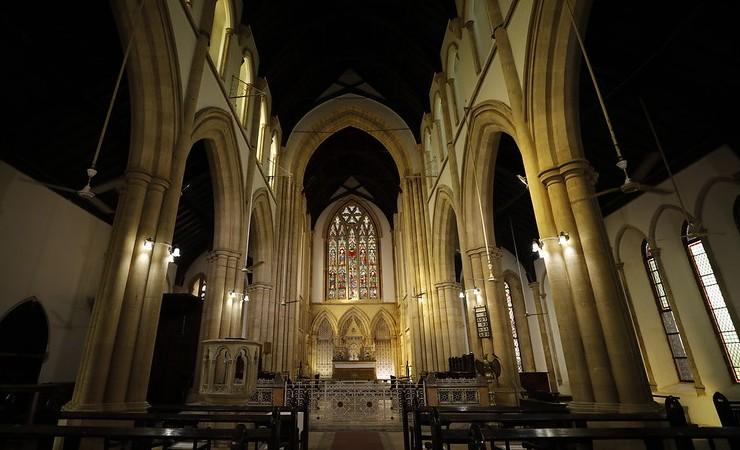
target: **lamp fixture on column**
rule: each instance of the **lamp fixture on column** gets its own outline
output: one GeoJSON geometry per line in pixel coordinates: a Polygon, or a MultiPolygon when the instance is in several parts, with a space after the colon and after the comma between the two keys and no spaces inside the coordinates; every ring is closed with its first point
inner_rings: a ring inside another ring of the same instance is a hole
{"type": "Polygon", "coordinates": [[[544,241],[549,240],[557,240],[560,246],[566,245],[569,240],[569,235],[566,231],[562,231],[556,236],[544,237],[537,239],[533,239],[532,244],[532,252],[535,253],[541,252],[543,248],[544,241]]]}
{"type": "Polygon", "coordinates": [[[237,297],[237,292],[233,289],[228,292],[229,298],[233,300],[234,299],[237,297]]]}
{"type": "Polygon", "coordinates": [[[465,299],[465,293],[464,291],[460,291],[459,296],[460,299],[465,299]]]}
{"type": "Polygon", "coordinates": [[[171,251],[171,255],[173,258],[177,258],[181,256],[181,253],[179,247],[175,246],[174,246],[171,251]]]}
{"type": "Polygon", "coordinates": [[[153,238],[150,237],[145,240],[143,245],[144,249],[149,250],[151,250],[154,246],[154,242],[153,238]]]}

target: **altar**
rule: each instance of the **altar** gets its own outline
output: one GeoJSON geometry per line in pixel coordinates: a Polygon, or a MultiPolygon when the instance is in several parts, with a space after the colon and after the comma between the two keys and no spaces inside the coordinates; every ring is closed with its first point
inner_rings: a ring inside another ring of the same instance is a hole
{"type": "Polygon", "coordinates": [[[376,362],[367,360],[357,361],[333,361],[333,378],[339,380],[376,380],[376,362]]]}

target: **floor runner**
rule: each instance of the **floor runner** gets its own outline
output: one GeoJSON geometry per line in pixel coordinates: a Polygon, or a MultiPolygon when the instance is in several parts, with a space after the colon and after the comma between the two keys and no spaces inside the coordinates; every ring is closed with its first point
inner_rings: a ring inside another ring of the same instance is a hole
{"type": "Polygon", "coordinates": [[[379,432],[365,431],[341,431],[335,433],[331,450],[379,450],[384,448],[379,432]]]}

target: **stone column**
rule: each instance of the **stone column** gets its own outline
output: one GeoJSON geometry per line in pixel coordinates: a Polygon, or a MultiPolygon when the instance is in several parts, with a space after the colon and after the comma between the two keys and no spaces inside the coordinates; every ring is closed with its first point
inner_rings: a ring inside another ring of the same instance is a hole
{"type": "MultiPolygon", "coordinates": [[[[469,308],[469,324],[471,329],[470,333],[476,335],[475,339],[481,343],[481,348],[482,354],[478,355],[478,359],[483,359],[485,355],[493,355],[493,350],[492,340],[488,338],[478,338],[476,321],[473,308],[479,305],[484,305],[488,308],[486,300],[485,286],[483,284],[483,273],[482,266],[486,266],[487,271],[487,263],[481,261],[481,254],[474,250],[468,250],[468,256],[471,262],[472,278],[470,281],[474,285],[471,289],[472,297],[469,308]]],[[[491,310],[488,311],[491,328],[494,325],[491,319],[491,310]]]]}
{"type": "Polygon", "coordinates": [[[134,256],[143,253],[143,242],[137,241],[137,233],[148,186],[152,176],[142,171],[127,171],[125,192],[121,197],[116,212],[100,284],[98,288],[84,350],[77,376],[73,396],[70,402],[64,408],[68,410],[98,410],[105,400],[104,395],[109,376],[119,320],[124,313],[122,309],[128,273],[134,256]]]}
{"type": "Polygon", "coordinates": [[[455,357],[460,357],[464,352],[465,329],[462,314],[459,295],[461,288],[459,284],[452,282],[439,283],[444,296],[439,298],[445,298],[446,308],[445,316],[450,348],[449,355],[455,357]]]}
{"type": "Polygon", "coordinates": [[[594,198],[592,171],[585,160],[573,160],[561,165],[560,170],[564,178],[574,217],[578,225],[578,232],[590,278],[609,357],[611,361],[617,390],[621,403],[647,403],[653,401],[633,333],[629,330],[627,308],[616,279],[614,264],[603,223],[603,219],[594,198]]]}
{"type": "MultiPolygon", "coordinates": [[[[569,233],[570,238],[562,248],[572,291],[576,306],[577,323],[581,333],[595,401],[606,403],[615,403],[619,401],[606,344],[597,308],[578,233],[578,227],[570,209],[566,190],[562,178],[555,168],[541,173],[540,178],[546,187],[552,204],[555,220],[559,230],[569,233]]],[[[545,239],[557,242],[557,236],[546,236],[545,239]]]]}
{"type": "Polygon", "coordinates": [[[442,350],[438,357],[440,366],[439,370],[444,371],[448,369],[448,360],[451,355],[451,342],[453,337],[450,333],[448,316],[449,318],[449,314],[444,284],[436,282],[434,292],[437,302],[437,309],[436,314],[438,321],[436,333],[438,337],[438,349],[442,350]]]}
{"type": "Polygon", "coordinates": [[[545,318],[547,314],[546,309],[546,305],[543,305],[544,301],[544,294],[540,294],[540,286],[538,282],[534,282],[529,284],[533,297],[535,305],[535,313],[537,317],[540,333],[542,339],[543,349],[548,375],[549,383],[551,391],[556,392],[558,389],[558,384],[562,381],[559,373],[559,369],[557,361],[554,356],[551,346],[553,342],[551,331],[547,326],[545,318]]]}

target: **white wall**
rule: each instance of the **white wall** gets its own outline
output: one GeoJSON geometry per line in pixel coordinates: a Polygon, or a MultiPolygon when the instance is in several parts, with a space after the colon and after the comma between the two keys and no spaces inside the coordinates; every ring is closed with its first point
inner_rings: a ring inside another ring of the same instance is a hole
{"type": "Polygon", "coordinates": [[[49,335],[48,358],[43,364],[39,382],[69,382],[75,379],[89,322],[91,309],[88,300],[95,297],[111,230],[109,225],[47,188],[23,180],[28,178],[4,162],[0,162],[0,246],[2,252],[0,276],[0,318],[22,300],[34,295],[43,306],[49,321],[49,335]]]}
{"type": "MultiPolygon", "coordinates": [[[[325,261],[325,240],[324,235],[329,218],[329,214],[333,212],[339,203],[346,201],[346,197],[329,204],[319,216],[314,227],[312,244],[311,287],[311,303],[322,303],[325,299],[325,281],[324,277],[325,261]]],[[[362,205],[369,208],[378,220],[380,239],[381,275],[381,297],[383,302],[396,302],[395,291],[393,247],[393,240],[389,222],[382,211],[371,202],[361,201],[362,205]]]]}
{"type": "MultiPolygon", "coordinates": [[[[678,395],[693,421],[706,424],[719,424],[710,396],[716,391],[720,391],[731,398],[740,398],[740,388],[731,378],[717,337],[680,237],[684,219],[676,194],[662,195],[647,192],[604,219],[617,260],[623,262],[626,281],[657,388],[657,393],[678,395]],[[653,239],[656,247],[660,249],[664,270],[663,276],[673,295],[670,299],[675,314],[679,316],[684,326],[682,338],[693,354],[699,377],[706,390],[692,383],[679,383],[674,364],[643,263],[640,245],[645,237],[653,239]]],[[[675,177],[689,214],[699,219],[710,233],[705,241],[722,288],[726,303],[735,315],[735,327],[740,330],[740,323],[737,319],[740,306],[740,236],[732,215],[734,201],[740,194],[740,184],[730,179],[740,171],[740,159],[728,146],[722,146],[680,172],[675,177]]],[[[659,187],[672,189],[669,179],[659,187]]]]}

